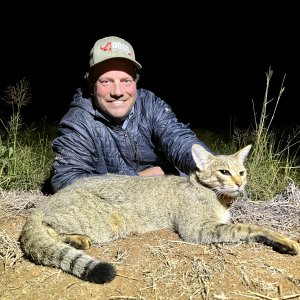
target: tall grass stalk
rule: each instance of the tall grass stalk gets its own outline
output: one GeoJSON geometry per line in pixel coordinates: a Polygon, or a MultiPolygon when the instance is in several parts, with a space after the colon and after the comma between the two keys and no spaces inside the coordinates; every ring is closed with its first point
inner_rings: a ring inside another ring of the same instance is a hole
{"type": "Polygon", "coordinates": [[[272,199],[278,193],[283,191],[288,184],[288,178],[299,178],[299,169],[297,155],[299,151],[300,136],[300,132],[299,128],[293,129],[291,133],[288,133],[286,127],[281,133],[277,130],[271,127],[278,105],[285,88],[284,85],[285,76],[284,76],[276,101],[275,105],[271,114],[268,113],[269,105],[274,99],[269,100],[269,88],[273,72],[270,68],[266,75],[266,87],[260,116],[259,123],[256,119],[255,109],[254,108],[255,130],[250,128],[241,134],[235,134],[239,144],[243,144],[252,143],[254,147],[247,166],[249,176],[248,193],[251,199],[256,200],[265,200],[272,199]]]}
{"type": "Polygon", "coordinates": [[[5,189],[25,189],[39,188],[49,172],[49,166],[51,162],[51,153],[50,142],[46,135],[45,131],[41,134],[34,131],[34,129],[26,128],[22,122],[21,112],[21,108],[29,103],[31,99],[31,94],[28,80],[23,79],[14,85],[7,88],[2,99],[5,103],[10,105],[12,109],[11,115],[8,121],[0,120],[4,131],[0,139],[0,188],[5,189]]]}
{"type": "Polygon", "coordinates": [[[300,184],[300,162],[299,158],[300,138],[300,127],[292,128],[273,128],[272,124],[275,117],[278,106],[285,89],[284,85],[285,75],[284,76],[277,97],[273,99],[269,99],[269,89],[273,72],[270,67],[266,74],[266,86],[262,104],[261,112],[257,121],[257,116],[253,103],[254,121],[254,125],[245,130],[235,128],[231,136],[231,130],[229,140],[225,141],[218,137],[214,138],[210,135],[208,139],[196,131],[197,136],[208,143],[209,146],[217,153],[232,153],[248,144],[253,145],[251,154],[247,160],[248,180],[247,194],[253,200],[259,200],[264,201],[273,199],[275,195],[286,189],[291,179],[298,187],[300,184]],[[271,112],[269,112],[272,101],[276,101],[271,112]]]}

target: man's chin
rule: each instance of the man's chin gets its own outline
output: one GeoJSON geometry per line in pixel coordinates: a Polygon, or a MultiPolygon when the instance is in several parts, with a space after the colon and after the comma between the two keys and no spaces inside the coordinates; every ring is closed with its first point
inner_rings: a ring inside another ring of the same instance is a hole
{"type": "Polygon", "coordinates": [[[115,122],[119,123],[123,123],[126,119],[128,115],[128,113],[125,114],[124,112],[112,112],[114,113],[110,113],[108,117],[109,117],[109,119],[115,122]]]}

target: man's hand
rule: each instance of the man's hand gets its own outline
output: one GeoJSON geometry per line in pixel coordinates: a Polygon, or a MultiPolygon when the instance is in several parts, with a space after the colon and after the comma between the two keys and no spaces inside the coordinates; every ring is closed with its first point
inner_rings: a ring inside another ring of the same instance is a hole
{"type": "Polygon", "coordinates": [[[138,175],[141,176],[162,176],[166,174],[164,172],[160,167],[156,166],[157,167],[152,167],[144,170],[140,172],[138,172],[138,175]]]}

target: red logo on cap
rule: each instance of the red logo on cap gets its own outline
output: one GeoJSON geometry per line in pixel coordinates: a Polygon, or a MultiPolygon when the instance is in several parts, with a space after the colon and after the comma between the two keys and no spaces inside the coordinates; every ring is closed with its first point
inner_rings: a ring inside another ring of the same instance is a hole
{"type": "Polygon", "coordinates": [[[108,42],[107,44],[102,47],[101,45],[100,48],[102,51],[112,51],[112,42],[108,42]]]}

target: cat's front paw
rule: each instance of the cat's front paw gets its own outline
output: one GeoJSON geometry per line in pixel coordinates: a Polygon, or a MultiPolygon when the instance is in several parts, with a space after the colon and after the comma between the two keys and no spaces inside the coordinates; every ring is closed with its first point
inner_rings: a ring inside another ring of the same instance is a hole
{"type": "Polygon", "coordinates": [[[284,242],[284,243],[277,244],[275,247],[279,252],[288,254],[293,255],[298,255],[300,251],[300,246],[298,242],[293,240],[286,239],[284,242]]]}
{"type": "Polygon", "coordinates": [[[296,241],[291,240],[292,245],[291,246],[293,250],[293,253],[290,254],[294,255],[298,255],[300,252],[300,244],[296,241]]]}

